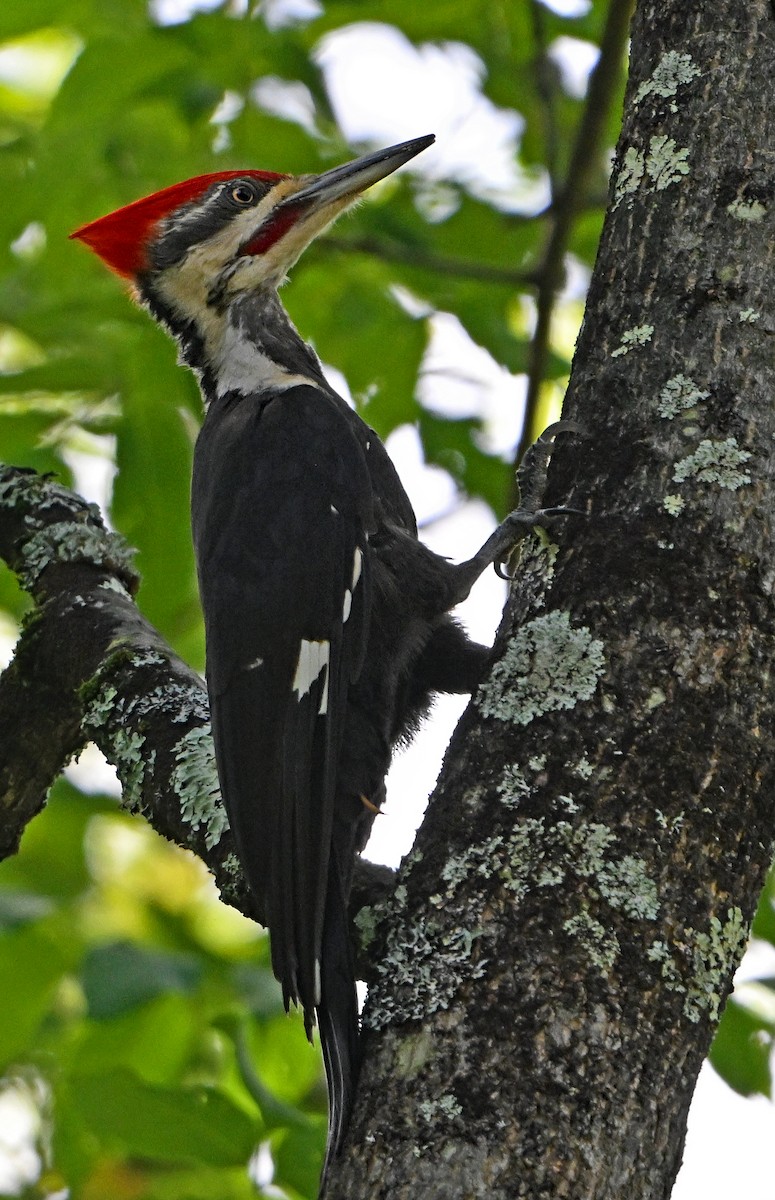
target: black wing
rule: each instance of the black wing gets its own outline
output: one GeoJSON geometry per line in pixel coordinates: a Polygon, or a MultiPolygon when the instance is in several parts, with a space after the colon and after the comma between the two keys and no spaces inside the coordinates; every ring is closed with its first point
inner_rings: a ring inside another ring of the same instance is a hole
{"type": "Polygon", "coordinates": [[[363,449],[351,424],[326,394],[310,386],[291,389],[268,398],[228,396],[211,404],[196,451],[192,503],[194,537],[207,637],[207,668],[216,754],[224,799],[242,862],[271,936],[273,967],[283,986],[285,1000],[301,1003],[309,1026],[320,997],[320,958],[330,853],[338,754],[349,683],[358,676],[368,636],[370,571],[368,535],[373,525],[371,486],[363,449]]]}

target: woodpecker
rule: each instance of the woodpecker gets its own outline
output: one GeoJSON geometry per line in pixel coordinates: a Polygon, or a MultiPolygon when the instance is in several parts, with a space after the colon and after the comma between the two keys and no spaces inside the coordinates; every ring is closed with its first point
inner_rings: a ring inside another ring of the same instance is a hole
{"type": "Polygon", "coordinates": [[[206,633],[207,677],[216,759],[225,808],[260,920],[270,933],[272,964],[286,1003],[301,1007],[308,1037],[319,1026],[329,1094],[327,1165],[340,1149],[351,1112],[359,1062],[355,974],[347,907],[354,861],[380,808],[393,747],[413,735],[436,692],[473,692],[483,676],[490,649],[471,641],[450,613],[488,565],[501,565],[528,528],[547,523],[556,510],[520,509],[510,515],[471,559],[456,566],[419,542],[414,511],[382,442],[330,385],[313,350],[302,340],[280,303],[277,290],[306,246],[369,187],[407,162],[435,141],[431,134],[386,148],[319,175],[298,176],[251,169],[215,172],[175,184],[85,225],[73,233],[133,286],[135,296],[178,342],[181,362],[197,373],[206,412],[195,450],[192,485],[192,529],[206,633]]]}

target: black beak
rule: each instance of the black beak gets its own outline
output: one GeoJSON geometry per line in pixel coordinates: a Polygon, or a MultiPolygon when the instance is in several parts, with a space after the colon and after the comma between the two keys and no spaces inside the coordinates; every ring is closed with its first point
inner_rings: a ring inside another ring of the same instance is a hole
{"type": "Polygon", "coordinates": [[[302,205],[317,209],[338,200],[353,198],[367,188],[396,170],[429,146],[435,141],[435,135],[428,134],[364,156],[303,182],[300,190],[282,200],[277,206],[278,210],[288,207],[302,205]]]}

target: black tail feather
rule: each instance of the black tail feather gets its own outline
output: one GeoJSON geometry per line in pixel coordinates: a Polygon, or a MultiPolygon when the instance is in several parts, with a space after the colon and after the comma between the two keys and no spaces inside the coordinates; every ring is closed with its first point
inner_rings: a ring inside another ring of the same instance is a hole
{"type": "Polygon", "coordinates": [[[321,1002],[316,1010],[327,1081],[329,1110],[326,1155],[321,1186],[321,1196],[325,1190],[329,1166],[340,1150],[349,1124],[360,1065],[357,997],[355,986],[354,963],[345,893],[345,882],[338,868],[337,860],[332,855],[327,896],[321,959],[321,1002]]]}

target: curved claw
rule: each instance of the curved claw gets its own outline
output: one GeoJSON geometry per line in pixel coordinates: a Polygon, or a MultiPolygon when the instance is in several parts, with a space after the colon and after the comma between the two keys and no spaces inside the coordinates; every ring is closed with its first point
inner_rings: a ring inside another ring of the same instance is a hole
{"type": "Polygon", "coordinates": [[[551,507],[537,511],[536,516],[548,516],[552,518],[559,516],[570,515],[575,515],[584,516],[587,514],[582,510],[563,505],[551,507]]]}
{"type": "Polygon", "coordinates": [[[522,509],[515,510],[505,520],[504,525],[509,523],[519,530],[514,542],[506,554],[493,559],[493,566],[498,577],[510,583],[516,576],[505,569],[514,551],[529,529],[538,528],[547,528],[559,517],[570,515],[587,515],[581,510],[562,505],[537,510],[533,512],[522,509]]]}

